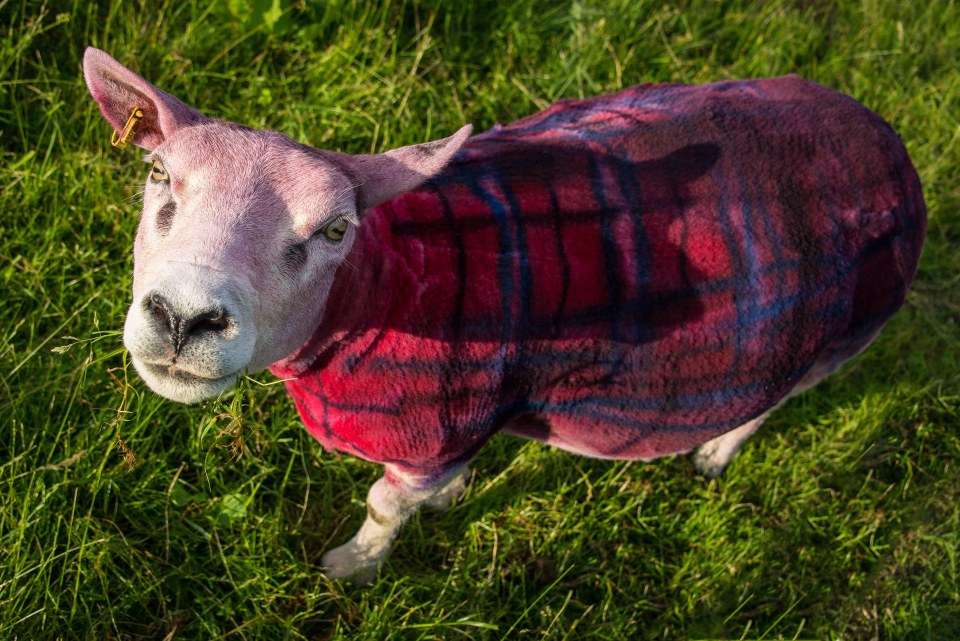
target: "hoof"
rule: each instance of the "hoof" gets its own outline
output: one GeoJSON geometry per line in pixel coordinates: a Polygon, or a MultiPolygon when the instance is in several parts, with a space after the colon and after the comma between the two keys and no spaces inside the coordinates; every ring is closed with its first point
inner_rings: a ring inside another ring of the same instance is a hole
{"type": "Polygon", "coordinates": [[[362,585],[368,585],[375,580],[383,555],[375,555],[366,550],[362,549],[352,541],[329,551],[322,556],[322,565],[325,573],[329,579],[349,579],[353,582],[362,585]]]}
{"type": "Polygon", "coordinates": [[[719,456],[715,448],[702,446],[693,453],[691,458],[695,469],[703,476],[708,479],[714,479],[720,476],[726,468],[730,461],[728,457],[719,456]]]}

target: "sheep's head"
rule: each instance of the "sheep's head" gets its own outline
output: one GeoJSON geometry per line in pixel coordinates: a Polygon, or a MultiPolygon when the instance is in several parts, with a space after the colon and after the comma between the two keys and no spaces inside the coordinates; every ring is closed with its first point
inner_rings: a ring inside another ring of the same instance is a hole
{"type": "Polygon", "coordinates": [[[193,402],[219,394],[244,373],[257,371],[290,355],[308,339],[320,322],[335,273],[355,242],[355,228],[369,208],[415,187],[443,169],[471,132],[468,125],[449,138],[375,155],[352,156],[313,149],[276,132],[255,130],[207,117],[149,83],[100,50],[88,48],[84,58],[84,73],[89,90],[109,123],[120,133],[134,108],[143,112],[130,142],[148,151],[142,213],[134,248],[133,300],[124,327],[124,342],[140,375],[154,391],[174,401],[193,402]]]}

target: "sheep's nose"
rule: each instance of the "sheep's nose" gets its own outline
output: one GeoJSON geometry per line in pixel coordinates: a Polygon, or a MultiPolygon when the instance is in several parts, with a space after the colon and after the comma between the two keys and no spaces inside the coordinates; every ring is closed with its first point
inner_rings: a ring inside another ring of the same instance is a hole
{"type": "Polygon", "coordinates": [[[156,322],[165,325],[169,333],[175,354],[179,355],[182,348],[191,338],[196,337],[208,332],[219,333],[223,332],[230,325],[230,316],[223,307],[214,307],[198,313],[180,313],[164,296],[154,293],[145,298],[145,306],[148,313],[156,322]]]}

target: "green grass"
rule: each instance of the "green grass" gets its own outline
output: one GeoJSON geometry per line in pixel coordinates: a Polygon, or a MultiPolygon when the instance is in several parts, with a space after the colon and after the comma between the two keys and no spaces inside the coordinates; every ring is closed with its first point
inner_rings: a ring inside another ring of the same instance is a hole
{"type": "Polygon", "coordinates": [[[347,0],[296,6],[278,20],[255,13],[233,15],[214,2],[157,0],[150,3],[0,1],[0,508],[0,639],[960,639],[960,214],[960,5],[953,2],[687,2],[535,0],[381,4],[347,0]],[[779,410],[719,481],[704,482],[683,459],[628,463],[591,460],[500,436],[476,459],[474,480],[463,502],[445,514],[423,512],[406,526],[378,581],[367,589],[326,580],[319,567],[321,553],[361,524],[365,491],[379,473],[373,465],[323,452],[300,426],[292,405],[265,374],[218,402],[191,408],[163,401],[145,389],[126,360],[119,337],[130,289],[131,252],[143,171],[137,151],[118,152],[80,77],[81,54],[90,43],[104,49],[148,78],[212,115],[279,130],[317,146],[362,153],[445,135],[467,121],[482,129],[532,112],[561,97],[585,96],[644,81],[700,81],[795,72],[855,96],[889,120],[903,136],[923,180],[930,216],[928,240],[916,283],[905,306],[870,350],[826,383],[779,410]]]}

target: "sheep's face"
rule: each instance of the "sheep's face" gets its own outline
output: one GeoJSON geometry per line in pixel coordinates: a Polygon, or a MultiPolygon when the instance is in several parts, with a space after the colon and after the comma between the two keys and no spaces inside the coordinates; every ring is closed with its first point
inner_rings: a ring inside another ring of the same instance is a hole
{"type": "Polygon", "coordinates": [[[354,185],[319,155],[280,135],[240,129],[216,122],[183,128],[149,153],[143,209],[134,250],[133,302],[125,322],[124,341],[140,374],[152,389],[173,400],[191,402],[215,395],[232,384],[239,373],[259,370],[293,352],[319,323],[335,273],[353,243],[358,216],[354,185]]]}
{"type": "Polygon", "coordinates": [[[149,150],[143,209],[134,249],[133,301],[124,327],[124,342],[140,375],[154,391],[174,401],[195,402],[221,393],[243,373],[257,371],[290,355],[309,338],[320,322],[337,269],[349,253],[365,209],[416,186],[444,167],[469,134],[468,126],[449,139],[370,156],[349,156],[312,149],[275,132],[260,131],[209,119],[156,88],[102,52],[88,48],[84,62],[86,80],[105,117],[119,132],[135,106],[145,112],[132,143],[149,150]]]}

